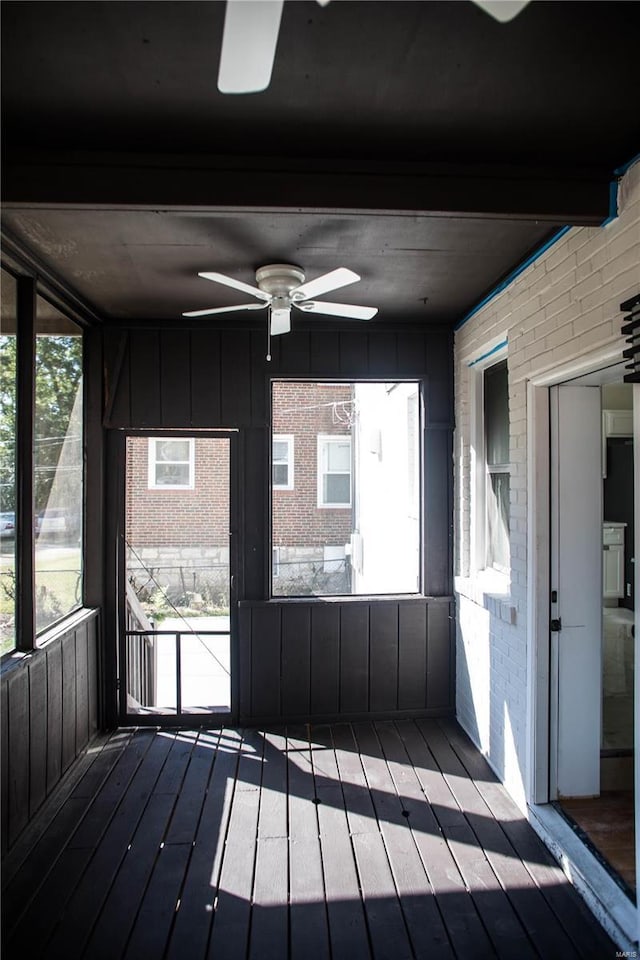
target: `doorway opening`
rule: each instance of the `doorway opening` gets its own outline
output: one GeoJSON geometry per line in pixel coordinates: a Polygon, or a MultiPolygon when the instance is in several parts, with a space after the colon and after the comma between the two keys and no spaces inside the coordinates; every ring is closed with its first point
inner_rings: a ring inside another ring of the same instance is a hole
{"type": "Polygon", "coordinates": [[[631,898],[635,898],[636,876],[635,849],[635,709],[634,695],[635,647],[635,513],[637,509],[634,470],[633,387],[623,383],[619,368],[611,368],[551,389],[552,488],[551,643],[551,715],[552,749],[550,787],[558,809],[631,898]]]}
{"type": "Polygon", "coordinates": [[[121,646],[121,715],[140,724],[148,717],[156,724],[159,717],[198,723],[197,717],[226,719],[232,712],[233,569],[230,538],[231,516],[232,434],[199,436],[148,434],[127,437],[124,542],[123,642],[121,646]]]}

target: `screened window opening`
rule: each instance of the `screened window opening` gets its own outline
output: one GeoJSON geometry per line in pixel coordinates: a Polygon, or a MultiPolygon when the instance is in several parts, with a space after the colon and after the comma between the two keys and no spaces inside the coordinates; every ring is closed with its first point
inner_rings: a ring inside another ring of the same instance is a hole
{"type": "Polygon", "coordinates": [[[83,345],[81,329],[43,298],[38,296],[36,303],[36,354],[34,445],[35,555],[35,607],[36,631],[40,632],[82,604],[83,478],[83,345]]]}
{"type": "Polygon", "coordinates": [[[486,566],[508,574],[510,569],[509,526],[510,491],[509,430],[508,380],[507,361],[505,360],[484,370],[484,431],[486,474],[486,566]]]}
{"type": "Polygon", "coordinates": [[[16,434],[16,280],[9,274],[2,270],[1,297],[0,371],[0,653],[5,654],[16,646],[16,434]]]}
{"type": "Polygon", "coordinates": [[[274,381],[272,385],[272,595],[277,596],[408,594],[420,592],[421,522],[421,441],[420,392],[418,382],[335,383],[274,381]],[[291,472],[295,447],[295,488],[291,472]]]}
{"type": "Polygon", "coordinates": [[[149,489],[193,489],[194,483],[194,447],[192,438],[177,438],[155,437],[149,439],[149,472],[148,483],[149,489]]]}

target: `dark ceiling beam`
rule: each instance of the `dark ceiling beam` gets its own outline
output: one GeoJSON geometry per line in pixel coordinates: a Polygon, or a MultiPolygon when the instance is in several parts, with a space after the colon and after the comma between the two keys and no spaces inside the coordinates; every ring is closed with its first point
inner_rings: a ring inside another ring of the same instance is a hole
{"type": "Polygon", "coordinates": [[[605,172],[573,169],[535,169],[449,165],[387,164],[266,158],[191,157],[166,155],[128,156],[113,154],[67,154],[38,151],[10,152],[4,160],[3,193],[5,207],[39,206],[158,209],[282,209],[320,212],[405,213],[410,215],[453,216],[530,220],[573,225],[599,225],[610,215],[610,182],[605,172]]]}

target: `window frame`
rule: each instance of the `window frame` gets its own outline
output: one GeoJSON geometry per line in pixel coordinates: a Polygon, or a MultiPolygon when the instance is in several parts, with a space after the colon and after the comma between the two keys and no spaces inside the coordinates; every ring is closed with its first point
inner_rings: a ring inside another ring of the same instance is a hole
{"type": "Polygon", "coordinates": [[[153,491],[182,490],[195,490],[195,438],[184,436],[149,436],[148,441],[148,489],[153,491]],[[159,462],[181,464],[188,463],[189,469],[188,483],[158,484],[156,470],[159,462]],[[156,443],[168,441],[189,442],[189,460],[158,461],[156,453],[156,443]]]}
{"type": "Polygon", "coordinates": [[[353,504],[353,444],[351,434],[317,434],[317,509],[351,509],[353,504]],[[349,443],[349,502],[325,502],[323,494],[324,480],[325,475],[345,475],[345,471],[332,471],[324,469],[323,460],[323,450],[333,443],[349,443]]]}
{"type": "Polygon", "coordinates": [[[272,490],[290,491],[295,489],[295,439],[293,434],[272,434],[271,443],[271,470],[272,490]],[[283,484],[275,483],[273,479],[273,468],[276,463],[283,463],[281,460],[276,461],[274,455],[274,445],[276,442],[287,443],[287,454],[286,458],[287,470],[287,483],[283,484]]]}
{"type": "MultiPolygon", "coordinates": [[[[509,382],[508,359],[508,346],[506,337],[501,337],[496,344],[484,350],[479,358],[471,363],[472,371],[472,427],[471,431],[472,451],[471,529],[472,533],[471,545],[472,549],[471,567],[474,574],[485,573],[492,577],[497,577],[505,588],[509,586],[511,573],[510,529],[508,533],[509,547],[508,566],[498,565],[489,562],[488,511],[488,500],[491,473],[503,473],[511,477],[512,461],[498,465],[490,465],[487,460],[485,401],[485,375],[488,370],[503,363],[507,362],[507,387],[509,382]]],[[[510,434],[510,414],[507,406],[507,429],[510,434]]]]}

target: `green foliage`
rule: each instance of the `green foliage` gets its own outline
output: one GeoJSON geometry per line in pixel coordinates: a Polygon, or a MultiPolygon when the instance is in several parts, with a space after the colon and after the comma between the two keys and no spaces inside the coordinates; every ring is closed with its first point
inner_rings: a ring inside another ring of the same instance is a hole
{"type": "MultiPolygon", "coordinates": [[[[82,374],[82,338],[78,336],[38,336],[36,347],[36,397],[34,426],[36,451],[35,496],[36,512],[47,506],[50,491],[68,430],[82,374]]],[[[3,511],[15,510],[16,369],[16,336],[0,336],[0,479],[3,511]]],[[[68,472],[71,483],[78,486],[77,490],[66,488],[71,502],[80,495],[81,470],[77,470],[78,480],[72,480],[73,472],[68,472]]],[[[82,446],[80,436],[73,442],[72,457],[79,467],[82,463],[82,446]]]]}
{"type": "Polygon", "coordinates": [[[15,511],[15,449],[16,427],[16,392],[15,388],[16,368],[16,336],[0,336],[0,506],[2,511],[15,511]]]}

